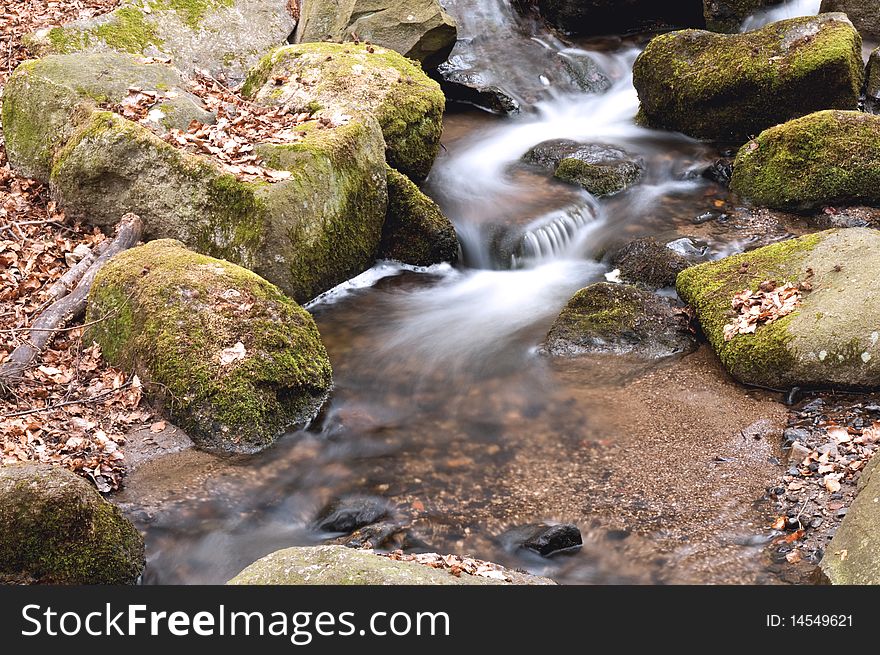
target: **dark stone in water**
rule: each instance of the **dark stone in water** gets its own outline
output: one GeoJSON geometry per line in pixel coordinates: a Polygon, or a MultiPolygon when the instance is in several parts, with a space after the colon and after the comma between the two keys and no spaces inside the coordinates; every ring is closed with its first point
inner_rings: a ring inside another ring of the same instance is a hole
{"type": "Polygon", "coordinates": [[[674,286],[677,275],[683,270],[694,263],[671,249],[651,238],[646,238],[632,241],[613,253],[610,258],[610,265],[620,270],[622,279],[628,282],[642,284],[649,288],[654,289],[674,286]]]}
{"type": "Polygon", "coordinates": [[[510,550],[525,549],[536,553],[544,557],[550,557],[561,552],[570,551],[580,548],[583,543],[580,531],[574,524],[562,524],[552,525],[544,523],[538,523],[515,527],[504,533],[501,538],[503,544],[510,550]]]}
{"type": "Polygon", "coordinates": [[[327,505],[320,513],[314,524],[316,529],[323,532],[350,533],[361,528],[388,518],[391,514],[389,503],[382,498],[357,496],[336,500],[327,505]]]}
{"type": "Polygon", "coordinates": [[[728,187],[731,180],[733,164],[730,159],[722,158],[715,161],[702,172],[702,176],[724,187],[728,187]]]}

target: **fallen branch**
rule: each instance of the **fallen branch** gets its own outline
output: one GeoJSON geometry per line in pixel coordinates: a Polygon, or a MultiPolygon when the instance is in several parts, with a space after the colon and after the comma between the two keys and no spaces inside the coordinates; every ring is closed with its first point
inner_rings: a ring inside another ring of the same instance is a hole
{"type": "Polygon", "coordinates": [[[57,300],[71,292],[79,283],[87,271],[92,265],[107,249],[110,245],[109,241],[100,244],[81,259],[76,265],[71,268],[52,285],[47,292],[47,297],[49,301],[53,301],[57,300]]]}
{"type": "Polygon", "coordinates": [[[0,390],[7,390],[22,377],[23,372],[31,365],[39,353],[50,344],[56,333],[71,321],[82,315],[86,308],[88,294],[98,272],[113,256],[135,245],[140,241],[143,231],[143,224],[140,218],[130,213],[123,216],[116,229],[116,235],[112,242],[83,273],[76,289],[54,302],[37,318],[29,329],[24,343],[17,347],[0,367],[0,390]]]}

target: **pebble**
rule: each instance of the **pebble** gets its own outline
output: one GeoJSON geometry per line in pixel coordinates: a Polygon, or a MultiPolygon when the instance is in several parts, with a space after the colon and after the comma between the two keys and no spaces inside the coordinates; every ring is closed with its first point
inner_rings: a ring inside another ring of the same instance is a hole
{"type": "Polygon", "coordinates": [[[537,523],[515,527],[501,535],[501,542],[510,550],[523,549],[532,551],[544,557],[548,557],[561,552],[579,549],[583,543],[581,533],[578,527],[573,524],[557,524],[537,523]]]}
{"type": "MultiPolygon", "coordinates": [[[[791,447],[789,455],[789,463],[796,465],[801,463],[811,452],[809,448],[808,448],[798,441],[795,441],[791,447]]],[[[799,473],[795,470],[794,476],[799,473]]]]}
{"type": "Polygon", "coordinates": [[[323,532],[350,533],[358,529],[390,517],[390,508],[388,502],[382,498],[365,496],[355,496],[334,501],[327,505],[320,513],[315,522],[316,529],[323,532]]]}

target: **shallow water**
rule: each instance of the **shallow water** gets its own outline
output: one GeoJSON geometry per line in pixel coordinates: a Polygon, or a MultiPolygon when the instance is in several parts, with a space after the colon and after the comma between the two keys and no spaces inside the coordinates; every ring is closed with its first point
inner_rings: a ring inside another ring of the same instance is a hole
{"type": "Polygon", "coordinates": [[[517,117],[496,117],[474,110],[455,110],[446,117],[442,152],[425,187],[455,223],[464,250],[461,264],[418,269],[385,263],[310,304],[333,361],[336,388],[325,410],[310,428],[287,436],[268,453],[229,461],[194,452],[168,457],[137,470],[118,499],[147,534],[148,558],[145,583],[221,583],[264,554],[288,546],[318,543],[327,538],[308,527],[319,508],[334,497],[365,493],[387,498],[418,539],[432,550],[470,554],[549,575],[565,583],[774,582],[762,553],[768,519],[760,498],[775,474],[773,438],[745,439],[742,430],[760,418],[778,427],[785,411],[776,398],[740,387],[728,379],[709,350],[653,364],[612,357],[552,361],[536,352],[551,323],[572,293],[609,272],[601,257],[610,246],[646,234],[668,241],[690,236],[707,258],[746,248],[757,237],[723,215],[732,205],[724,190],[698,174],[719,155],[709,147],[678,135],[645,130],[633,124],[637,103],[629,72],[638,50],[632,45],[592,53],[613,86],[602,95],[562,93],[540,100],[517,117]],[[612,144],[645,161],[646,172],[640,184],[614,198],[599,200],[519,165],[518,160],[530,147],[553,137],[612,144]],[[544,561],[507,550],[498,536],[509,526],[538,521],[571,521],[582,528],[586,546],[576,554],[544,561]]]}

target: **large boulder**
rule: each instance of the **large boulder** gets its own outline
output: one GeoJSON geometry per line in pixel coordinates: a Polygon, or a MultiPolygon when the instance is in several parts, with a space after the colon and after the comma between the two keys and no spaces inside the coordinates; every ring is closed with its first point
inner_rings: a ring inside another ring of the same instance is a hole
{"type": "Polygon", "coordinates": [[[821,111],[765,130],[757,138],[741,148],[735,160],[730,188],[741,196],[757,204],[777,209],[806,210],[832,204],[854,204],[875,205],[880,202],[880,117],[855,111],[821,111]]]}
{"type": "Polygon", "coordinates": [[[379,257],[398,261],[417,266],[427,266],[443,262],[454,263],[458,258],[459,244],[454,226],[435,202],[424,194],[408,177],[389,167],[387,172],[388,192],[388,209],[379,250],[379,257]]]}
{"type": "Polygon", "coordinates": [[[728,35],[696,30],[677,31],[654,38],[635,61],[633,74],[641,105],[639,120],[647,126],[679,131],[697,138],[741,142],[770,126],[822,109],[856,109],[863,79],[861,38],[844,14],[835,13],[780,21],[749,33],[728,35]]]}
{"type": "Polygon", "coordinates": [[[409,58],[420,61],[427,67],[435,67],[447,58],[456,41],[456,23],[436,0],[306,0],[302,4],[301,14],[296,33],[296,42],[311,42],[326,41],[343,42],[357,39],[388,48],[409,58]]]}
{"type": "Polygon", "coordinates": [[[875,0],[822,0],[819,12],[842,12],[847,15],[864,39],[876,42],[880,40],[880,4],[875,0]]]}
{"type": "Polygon", "coordinates": [[[419,66],[396,52],[376,46],[359,44],[307,43],[279,48],[265,57],[249,76],[243,88],[243,94],[261,104],[293,106],[330,119],[340,115],[372,115],[379,121],[385,141],[388,164],[417,181],[426,178],[439,151],[445,98],[438,84],[429,78],[419,66]]]}
{"type": "Polygon", "coordinates": [[[24,40],[28,48],[34,56],[110,50],[171,58],[177,67],[186,71],[205,70],[234,84],[242,80],[248,70],[270,49],[285,42],[296,26],[288,0],[155,0],[151,2],[129,2],[114,11],[95,18],[74,22],[64,26],[39,31],[24,40]]]}
{"type": "Polygon", "coordinates": [[[880,475],[878,471],[879,460],[872,460],[863,472],[859,480],[859,492],[827,548],[821,563],[822,571],[834,585],[880,585],[880,475]]]}
{"type": "Polygon", "coordinates": [[[191,252],[174,240],[157,240],[118,255],[100,271],[89,294],[87,322],[92,324],[86,337],[99,343],[108,362],[140,376],[152,401],[164,405],[170,418],[188,433],[199,446],[213,451],[251,453],[268,447],[284,432],[313,418],[325,399],[331,384],[331,366],[313,318],[273,286],[250,271],[224,261],[191,252]]]}
{"type": "Polygon", "coordinates": [[[880,388],[880,232],[867,228],[845,228],[821,232],[767,246],[756,250],[686,269],[678,276],[677,289],[680,296],[693,306],[702,328],[726,369],[740,382],[776,389],[795,387],[865,389],[880,388]],[[754,294],[769,292],[768,301],[775,304],[772,291],[787,284],[799,285],[801,298],[791,312],[771,322],[759,319],[753,333],[731,332],[725,327],[734,325],[742,311],[733,308],[734,296],[747,289],[754,294]]]}
{"type": "Polygon", "coordinates": [[[206,124],[214,121],[213,115],[204,108],[201,100],[187,91],[184,77],[177,68],[159,63],[146,63],[142,57],[119,52],[101,52],[47,57],[22,63],[8,81],[3,94],[2,119],[8,157],[21,173],[44,182],[48,182],[56,152],[70,139],[76,129],[72,117],[78,108],[84,115],[97,104],[116,105],[126,98],[133,87],[156,94],[158,101],[148,119],[148,127],[160,136],[174,128],[185,130],[192,119],[206,124]]]}
{"type": "Polygon", "coordinates": [[[701,6],[699,0],[690,0],[686,2],[656,2],[656,0],[537,0],[537,4],[543,17],[554,26],[568,33],[587,35],[632,33],[665,26],[675,26],[684,27],[701,25],[703,20],[701,6]]]}
{"type": "Polygon", "coordinates": [[[95,488],[82,478],[63,468],[46,464],[0,465],[0,583],[105,584],[135,584],[145,564],[143,538],[130,521],[125,518],[117,507],[102,498],[95,488]]]}
{"type": "Polygon", "coordinates": [[[866,69],[866,75],[864,91],[865,93],[865,110],[875,114],[880,114],[880,48],[875,48],[870,55],[866,69]]]}
{"type": "Polygon", "coordinates": [[[739,31],[744,19],[758,10],[767,6],[778,4],[784,0],[703,0],[703,10],[707,29],[717,32],[735,33],[739,31]]]}
{"type": "Polygon", "coordinates": [[[690,320],[683,307],[677,307],[671,300],[632,286],[605,282],[591,285],[577,292],[568,303],[551,327],[542,348],[543,352],[556,356],[575,356],[585,354],[624,354],[653,359],[693,351],[696,346],[695,336],[690,327],[690,320]]]}
{"type": "Polygon", "coordinates": [[[449,569],[438,569],[412,561],[400,561],[365,550],[355,549],[337,545],[309,547],[294,547],[272,553],[252,564],[227,583],[231,585],[492,585],[505,584],[528,585],[554,585],[551,580],[514,571],[496,566],[486,568],[487,572],[492,571],[493,577],[463,573],[454,576],[449,569]]]}

